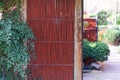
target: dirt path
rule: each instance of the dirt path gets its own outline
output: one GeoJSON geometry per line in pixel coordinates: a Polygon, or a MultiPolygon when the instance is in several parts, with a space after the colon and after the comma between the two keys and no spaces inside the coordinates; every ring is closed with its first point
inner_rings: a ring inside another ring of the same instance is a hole
{"type": "Polygon", "coordinates": [[[89,73],[84,73],[83,76],[83,80],[120,80],[120,57],[119,48],[114,46],[110,46],[109,44],[110,52],[111,50],[110,55],[110,57],[109,55],[108,61],[104,62],[103,65],[103,70],[99,71],[94,70],[89,73]]]}

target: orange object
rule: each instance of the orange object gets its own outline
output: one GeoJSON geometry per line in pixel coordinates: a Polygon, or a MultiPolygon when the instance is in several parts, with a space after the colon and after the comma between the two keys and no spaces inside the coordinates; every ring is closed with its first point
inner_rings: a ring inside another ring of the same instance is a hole
{"type": "Polygon", "coordinates": [[[87,23],[87,27],[85,24],[83,30],[84,30],[83,33],[83,38],[88,39],[86,40],[93,41],[91,42],[97,41],[97,31],[98,33],[97,28],[97,20],[95,19],[91,19],[90,18],[82,20],[86,23],[87,23]]]}

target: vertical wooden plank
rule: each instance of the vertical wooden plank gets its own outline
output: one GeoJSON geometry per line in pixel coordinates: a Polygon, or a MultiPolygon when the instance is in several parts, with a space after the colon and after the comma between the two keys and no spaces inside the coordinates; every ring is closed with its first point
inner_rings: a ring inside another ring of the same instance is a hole
{"type": "Polygon", "coordinates": [[[74,60],[73,58],[74,54],[73,50],[74,48],[74,26],[74,0],[39,0],[33,1],[35,0],[32,0],[28,1],[28,16],[27,21],[28,19],[29,24],[33,30],[33,31],[35,34],[36,39],[35,43],[36,53],[36,59],[31,62],[32,64],[32,74],[33,80],[35,79],[37,80],[39,76],[40,77],[44,80],[73,80],[73,76],[74,60]]]}
{"type": "Polygon", "coordinates": [[[46,5],[46,0],[39,0],[39,5],[38,3],[39,7],[39,14],[40,12],[38,19],[46,19],[46,9],[47,3],[46,5]]]}
{"type": "Polygon", "coordinates": [[[75,0],[75,32],[74,30],[75,34],[74,37],[75,41],[74,54],[74,80],[82,80],[82,0],[75,0]]]}

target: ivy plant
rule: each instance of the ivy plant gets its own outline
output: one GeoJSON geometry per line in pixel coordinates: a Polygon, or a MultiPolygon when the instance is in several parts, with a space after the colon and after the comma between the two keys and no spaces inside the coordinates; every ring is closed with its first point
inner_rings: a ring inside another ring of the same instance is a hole
{"type": "MultiPolygon", "coordinates": [[[[23,21],[22,21],[20,17],[21,17],[20,14],[20,10],[18,7],[17,9],[10,11],[5,12],[3,17],[4,18],[0,20],[0,76],[4,76],[5,78],[5,80],[23,80],[26,74],[26,70],[25,69],[27,68],[25,68],[30,60],[30,56],[29,53],[34,53],[34,41],[33,43],[34,36],[32,31],[28,25],[23,21]]],[[[9,0],[11,1],[13,0],[9,0]]]]}

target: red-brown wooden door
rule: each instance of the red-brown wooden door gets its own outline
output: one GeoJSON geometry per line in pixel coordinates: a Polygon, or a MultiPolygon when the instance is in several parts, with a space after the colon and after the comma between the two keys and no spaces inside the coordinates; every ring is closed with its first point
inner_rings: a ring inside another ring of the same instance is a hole
{"type": "MultiPolygon", "coordinates": [[[[76,1],[72,0],[27,0],[27,21],[29,25],[32,29],[34,33],[36,38],[35,43],[36,59],[33,59],[31,62],[30,69],[31,71],[30,76],[32,79],[33,80],[73,80],[74,76],[74,2],[76,1]]],[[[30,80],[30,78],[28,79],[30,80]]]]}

